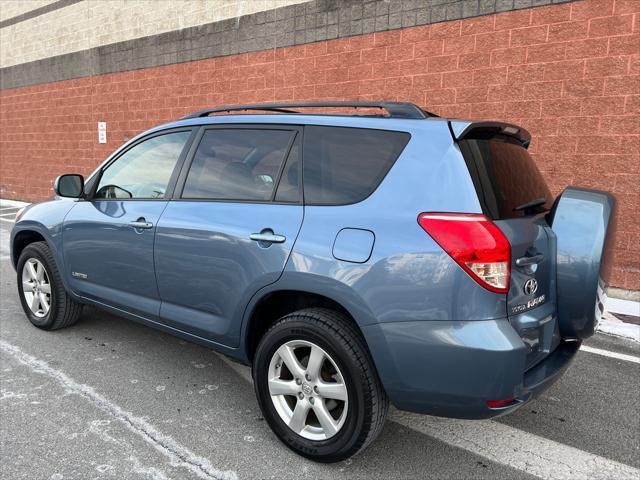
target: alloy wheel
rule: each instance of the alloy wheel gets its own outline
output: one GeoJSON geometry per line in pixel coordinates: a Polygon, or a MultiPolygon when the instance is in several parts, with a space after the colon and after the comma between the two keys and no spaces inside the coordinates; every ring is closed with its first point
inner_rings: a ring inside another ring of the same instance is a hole
{"type": "Polygon", "coordinates": [[[302,437],[311,440],[326,440],[336,435],[345,423],[348,410],[348,393],[344,379],[335,361],[320,347],[310,342],[301,340],[294,340],[285,343],[278,348],[270,360],[268,386],[273,404],[279,416],[288,427],[302,437]]]}
{"type": "Polygon", "coordinates": [[[45,317],[48,313],[51,307],[51,286],[47,272],[42,262],[35,258],[30,258],[23,264],[22,275],[22,292],[26,303],[34,316],[41,318],[45,317]]]}

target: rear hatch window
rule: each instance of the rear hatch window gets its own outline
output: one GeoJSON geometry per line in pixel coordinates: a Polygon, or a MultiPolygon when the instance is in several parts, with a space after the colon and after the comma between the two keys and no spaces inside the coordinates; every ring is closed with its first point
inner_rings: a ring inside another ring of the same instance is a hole
{"type": "Polygon", "coordinates": [[[514,143],[508,139],[503,140],[498,137],[493,139],[469,139],[460,141],[459,144],[470,172],[485,214],[492,219],[496,220],[521,217],[539,211],[548,210],[551,202],[551,195],[541,174],[535,164],[528,151],[518,143],[514,143]]]}

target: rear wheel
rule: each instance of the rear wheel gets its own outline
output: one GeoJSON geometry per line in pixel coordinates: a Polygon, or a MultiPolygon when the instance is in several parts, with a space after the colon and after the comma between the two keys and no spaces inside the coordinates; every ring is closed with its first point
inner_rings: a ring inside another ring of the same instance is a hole
{"type": "Polygon", "coordinates": [[[66,327],[76,322],[81,312],[82,305],[70,298],[65,290],[52,254],[49,248],[45,242],[34,242],[26,247],[22,252],[17,263],[17,281],[20,298],[23,309],[32,324],[39,328],[50,330],[66,327]]]}
{"type": "Polygon", "coordinates": [[[335,462],[350,457],[370,444],[381,431],[388,408],[388,401],[360,334],[342,314],[326,309],[315,308],[302,310],[286,316],[276,322],[265,334],[259,344],[254,361],[253,375],[257,397],[265,418],[278,437],[290,448],[303,456],[322,462],[335,462]]]}

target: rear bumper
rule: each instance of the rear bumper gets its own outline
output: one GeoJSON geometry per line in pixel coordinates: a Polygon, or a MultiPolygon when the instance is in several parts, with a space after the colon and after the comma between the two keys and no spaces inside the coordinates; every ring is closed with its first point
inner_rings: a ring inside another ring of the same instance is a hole
{"type": "Polygon", "coordinates": [[[579,348],[579,342],[563,342],[540,363],[526,372],[526,346],[506,319],[460,322],[430,321],[387,323],[368,326],[363,329],[382,382],[393,404],[399,409],[446,417],[477,419],[490,418],[513,411],[532,399],[553,384],[567,368],[579,348]],[[503,408],[488,408],[487,400],[515,399],[503,408]]]}

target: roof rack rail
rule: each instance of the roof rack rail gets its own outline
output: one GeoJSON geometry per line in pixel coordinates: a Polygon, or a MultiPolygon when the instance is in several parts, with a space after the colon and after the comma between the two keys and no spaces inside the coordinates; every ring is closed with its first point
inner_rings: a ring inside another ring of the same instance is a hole
{"type": "Polygon", "coordinates": [[[330,108],[334,107],[359,108],[378,108],[386,110],[391,118],[418,119],[423,119],[429,117],[437,117],[437,115],[423,110],[415,104],[406,102],[346,102],[335,101],[331,102],[310,102],[276,103],[236,105],[205,109],[189,114],[181,119],[189,119],[205,117],[213,113],[218,113],[251,110],[295,114],[302,113],[291,109],[304,108],[330,108]]]}

